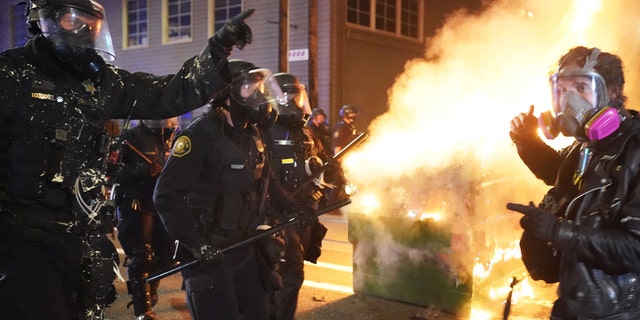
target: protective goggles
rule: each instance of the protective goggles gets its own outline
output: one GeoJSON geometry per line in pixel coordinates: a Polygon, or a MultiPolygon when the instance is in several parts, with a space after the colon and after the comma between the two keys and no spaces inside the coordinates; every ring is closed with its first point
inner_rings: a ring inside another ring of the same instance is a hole
{"type": "Polygon", "coordinates": [[[63,6],[45,6],[37,9],[40,23],[40,27],[44,36],[52,42],[73,46],[94,49],[107,61],[112,61],[116,59],[108,26],[103,12],[92,14],[73,7],[63,6]]]}
{"type": "Polygon", "coordinates": [[[303,114],[311,114],[311,110],[305,86],[301,84],[286,84],[282,86],[282,89],[286,103],[280,107],[288,108],[295,107],[300,109],[303,114]]]}
{"type": "Polygon", "coordinates": [[[248,106],[255,107],[265,103],[272,102],[279,104],[285,104],[287,101],[285,96],[269,69],[264,68],[260,68],[245,72],[233,80],[230,95],[235,101],[243,105],[248,106]]]}

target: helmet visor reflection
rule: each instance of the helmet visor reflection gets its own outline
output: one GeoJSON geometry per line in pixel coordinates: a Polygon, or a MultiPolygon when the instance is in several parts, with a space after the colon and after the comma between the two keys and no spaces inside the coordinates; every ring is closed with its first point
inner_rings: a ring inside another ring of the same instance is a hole
{"type": "Polygon", "coordinates": [[[242,74],[233,80],[231,92],[232,98],[237,102],[245,106],[256,107],[262,104],[272,102],[281,103],[286,102],[286,98],[275,79],[274,79],[270,70],[266,69],[254,69],[242,74]]]}

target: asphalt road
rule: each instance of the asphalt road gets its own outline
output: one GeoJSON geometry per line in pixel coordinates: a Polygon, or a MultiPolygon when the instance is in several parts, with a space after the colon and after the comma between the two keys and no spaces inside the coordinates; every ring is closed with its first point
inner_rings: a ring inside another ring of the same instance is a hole
{"type": "MultiPolygon", "coordinates": [[[[326,214],[320,217],[320,221],[327,227],[328,231],[323,243],[322,253],[317,264],[305,263],[305,281],[301,289],[296,316],[296,320],[421,320],[430,319],[447,320],[460,319],[469,320],[469,317],[459,318],[433,307],[427,308],[392,300],[388,294],[382,298],[359,292],[354,293],[353,284],[353,246],[348,240],[347,218],[341,214],[326,214]]],[[[162,279],[159,290],[159,302],[153,309],[159,320],[177,320],[190,319],[185,302],[185,293],[180,289],[182,276],[178,273],[162,279]]],[[[535,291],[541,296],[519,299],[511,308],[509,320],[534,320],[548,318],[551,305],[555,297],[555,286],[545,286],[544,291],[535,291]]],[[[133,311],[125,306],[130,300],[125,283],[116,281],[119,298],[106,310],[106,318],[112,320],[133,319],[133,311]]],[[[492,314],[485,314],[481,316],[470,316],[471,320],[503,320],[504,297],[493,300],[492,314]]],[[[119,243],[114,239],[121,255],[121,261],[125,261],[119,243]]],[[[126,278],[126,270],[121,265],[121,272],[126,278]]],[[[424,292],[428,297],[435,292],[424,292]]],[[[506,292],[501,295],[506,297],[506,292]]]]}
{"type": "MultiPolygon", "coordinates": [[[[369,320],[373,319],[384,320],[409,319],[453,319],[453,317],[440,312],[402,303],[360,294],[354,294],[352,286],[352,246],[347,239],[347,222],[344,216],[337,214],[326,214],[320,217],[321,222],[328,228],[328,233],[323,242],[322,254],[317,264],[307,263],[305,267],[305,282],[301,290],[296,318],[300,320],[346,320],[369,320]]],[[[162,279],[159,289],[159,302],[154,308],[155,315],[162,320],[175,320],[190,319],[185,303],[184,292],[180,289],[181,278],[179,273],[162,279]]],[[[127,319],[133,319],[133,311],[125,306],[130,301],[124,282],[116,281],[119,298],[106,310],[106,318],[114,320],[127,319]]],[[[121,254],[121,261],[124,260],[118,241],[113,239],[121,254]]],[[[126,278],[126,269],[121,266],[121,272],[126,278]]]]}

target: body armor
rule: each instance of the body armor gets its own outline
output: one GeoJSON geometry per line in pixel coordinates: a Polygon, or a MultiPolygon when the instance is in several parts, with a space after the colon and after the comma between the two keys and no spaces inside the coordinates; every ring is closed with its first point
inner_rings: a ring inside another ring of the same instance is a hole
{"type": "MultiPolygon", "coordinates": [[[[217,182],[212,185],[211,180],[199,182],[199,187],[209,189],[207,190],[196,188],[189,196],[189,205],[196,208],[209,208],[214,211],[203,215],[205,225],[216,226],[214,233],[239,239],[242,233],[250,232],[254,228],[261,223],[260,218],[255,214],[259,209],[261,199],[266,183],[262,174],[266,160],[264,147],[259,129],[253,126],[242,129],[233,128],[224,137],[220,131],[207,133],[215,140],[211,144],[219,157],[219,163],[211,168],[211,176],[206,177],[217,182]]],[[[216,131],[220,128],[220,124],[216,123],[206,128],[216,131]]],[[[195,121],[212,121],[216,122],[215,117],[206,117],[195,121]]]]}
{"type": "Polygon", "coordinates": [[[77,179],[82,179],[83,192],[98,187],[101,178],[99,172],[102,168],[107,140],[103,127],[104,119],[101,111],[98,107],[99,91],[89,79],[79,84],[75,79],[62,79],[58,81],[43,80],[52,78],[44,74],[36,67],[17,57],[13,57],[22,65],[21,86],[22,96],[9,119],[11,125],[9,131],[0,132],[0,166],[6,170],[11,170],[11,175],[2,175],[2,184],[13,199],[29,202],[36,201],[50,208],[63,208],[70,205],[67,195],[72,190],[77,179]],[[54,109],[58,112],[49,112],[54,109]],[[67,203],[61,202],[63,198],[67,203]]]}
{"type": "MultiPolygon", "coordinates": [[[[309,129],[305,127],[295,130],[290,130],[276,122],[274,126],[269,129],[273,140],[273,155],[272,163],[273,171],[283,187],[289,191],[295,190],[304,178],[308,177],[307,166],[309,160],[316,156],[314,141],[310,135],[309,129]]],[[[322,161],[316,160],[320,166],[322,161]]]]}

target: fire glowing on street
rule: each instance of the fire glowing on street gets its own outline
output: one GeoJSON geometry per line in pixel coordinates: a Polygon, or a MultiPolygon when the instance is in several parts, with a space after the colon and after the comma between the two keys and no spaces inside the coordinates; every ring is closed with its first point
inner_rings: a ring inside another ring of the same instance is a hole
{"type": "MultiPolygon", "coordinates": [[[[379,270],[372,274],[384,274],[386,279],[360,278],[354,273],[354,288],[374,288],[395,276],[406,262],[435,266],[455,291],[470,282],[468,317],[475,319],[501,319],[505,300],[511,291],[512,319],[535,319],[548,317],[555,295],[554,286],[530,279],[520,257],[519,240],[522,230],[519,225],[519,215],[504,208],[507,202],[538,203],[548,188],[533,176],[519,159],[508,134],[510,119],[534,105],[536,115],[550,108],[548,76],[558,58],[570,48],[579,45],[598,48],[620,55],[627,66],[626,96],[637,97],[640,44],[640,28],[636,25],[640,2],[632,0],[590,1],[521,0],[515,1],[504,0],[495,2],[481,14],[475,16],[463,11],[452,14],[438,33],[428,41],[424,57],[406,62],[405,68],[389,91],[388,111],[373,121],[369,128],[367,141],[343,159],[346,175],[359,191],[352,196],[353,203],[345,209],[348,215],[364,214],[375,232],[361,235],[375,234],[375,238],[359,239],[354,247],[354,264],[360,268],[374,264],[379,270]],[[416,231],[438,241],[438,245],[416,244],[408,233],[416,231]],[[380,231],[396,224],[409,228],[402,232],[385,234],[380,231]],[[378,226],[386,218],[389,226],[378,226]]],[[[557,148],[566,145],[570,139],[559,139],[548,143],[557,148]]],[[[631,101],[630,108],[637,109],[638,101],[631,101]]]]}

